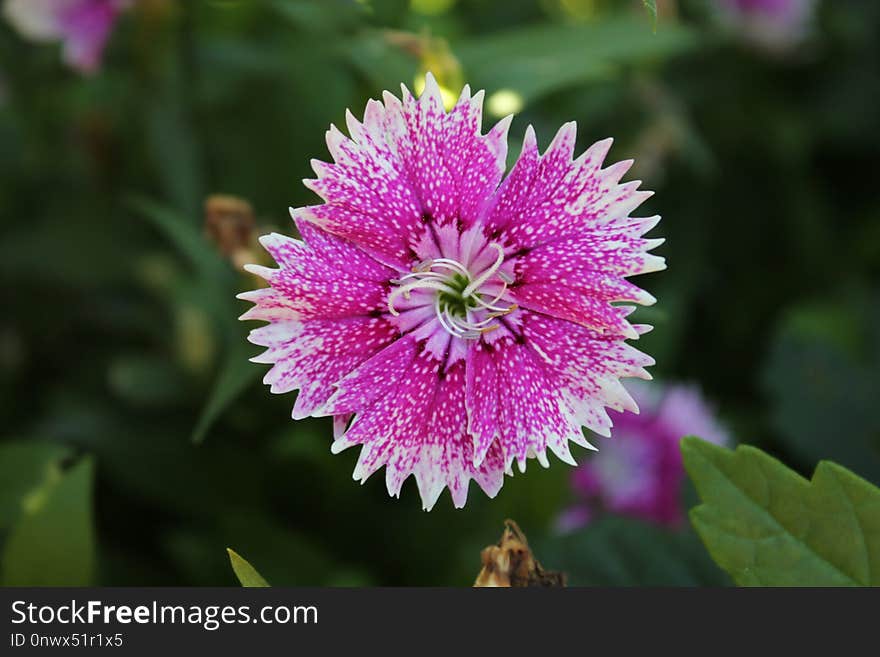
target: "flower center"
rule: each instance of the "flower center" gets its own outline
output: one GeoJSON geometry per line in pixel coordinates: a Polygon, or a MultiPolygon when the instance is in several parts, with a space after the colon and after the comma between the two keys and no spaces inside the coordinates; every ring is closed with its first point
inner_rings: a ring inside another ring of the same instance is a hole
{"type": "Polygon", "coordinates": [[[453,259],[441,257],[428,260],[417,265],[412,272],[392,282],[398,285],[388,297],[388,308],[390,313],[396,316],[400,314],[395,305],[398,298],[410,299],[412,292],[417,290],[434,291],[433,303],[437,320],[444,329],[453,336],[468,339],[477,339],[484,333],[498,328],[497,318],[514,311],[516,305],[500,305],[508,286],[512,281],[509,276],[500,270],[505,258],[503,248],[498,243],[492,243],[488,246],[497,251],[497,257],[493,264],[476,277],[461,263],[453,259]],[[501,281],[501,290],[492,295],[481,292],[481,288],[495,278],[501,281]]]}

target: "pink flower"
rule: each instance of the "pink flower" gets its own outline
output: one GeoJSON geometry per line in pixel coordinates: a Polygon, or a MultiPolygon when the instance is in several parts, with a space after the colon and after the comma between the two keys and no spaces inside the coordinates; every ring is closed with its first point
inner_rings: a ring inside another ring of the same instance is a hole
{"type": "Polygon", "coordinates": [[[728,435],[695,387],[678,385],[660,389],[656,385],[650,390],[643,386],[633,386],[632,392],[641,409],[641,415],[615,414],[615,434],[608,444],[573,473],[571,486],[582,502],[562,513],[558,523],[561,529],[568,530],[588,524],[598,510],[637,517],[661,524],[676,525],[682,520],[680,493],[685,474],[678,443],[684,435],[695,435],[716,444],[727,444],[728,435]]]}
{"type": "Polygon", "coordinates": [[[3,9],[6,19],[25,37],[35,41],[44,42],[63,41],[63,60],[72,68],[82,73],[93,73],[99,68],[103,51],[119,13],[129,4],[129,0],[6,0],[3,9]]]}
{"type": "Polygon", "coordinates": [[[773,51],[784,51],[797,44],[806,35],[815,12],[816,0],[716,0],[722,18],[731,28],[740,32],[743,37],[758,46],[773,51]]]}
{"type": "Polygon", "coordinates": [[[618,378],[650,378],[644,368],[654,361],[625,343],[649,329],[625,320],[634,307],[612,305],[619,300],[650,304],[654,298],[625,280],[626,276],[663,269],[663,259],[646,253],[661,241],[641,238],[660,218],[632,218],[629,214],[649,196],[636,182],[618,184],[632,161],[600,168],[612,140],[597,142],[574,162],[575,125],[565,124],[542,156],[529,126],[519,160],[504,180],[509,117],[481,135],[482,91],[472,97],[467,86],[453,109],[445,113],[437,82],[429,74],[424,94],[416,101],[404,86],[402,100],[386,92],[384,102],[368,101],[362,122],[347,113],[349,138],[332,126],[326,138],[334,163],[312,162],[318,179],[305,181],[325,202],[291,211],[304,242],[273,233],[261,240],[280,268],[247,267],[271,286],[239,296],[256,305],[241,317],[270,322],[252,331],[249,340],[268,349],[254,361],[274,364],[264,380],[276,394],[299,389],[292,417],[334,416],[334,453],[355,445],[363,446],[353,476],[362,481],[385,465],[388,494],[398,497],[403,481],[413,473],[425,508],[430,509],[447,486],[456,507],[464,506],[469,482],[473,478],[491,498],[515,460],[523,472],[530,457],[548,466],[547,449],[574,465],[568,442],[588,447],[581,425],[607,436],[612,424],[604,408],[637,410],[618,378]]]}

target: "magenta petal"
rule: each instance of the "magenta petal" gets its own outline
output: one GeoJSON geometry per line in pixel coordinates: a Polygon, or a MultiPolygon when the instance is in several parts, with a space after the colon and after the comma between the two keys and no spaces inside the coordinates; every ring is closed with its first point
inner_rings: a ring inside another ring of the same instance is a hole
{"type": "Polygon", "coordinates": [[[386,466],[386,484],[390,495],[398,496],[403,483],[411,474],[415,476],[424,507],[430,510],[445,487],[449,488],[456,506],[464,506],[469,479],[476,479],[490,497],[498,492],[503,475],[503,462],[497,448],[478,466],[474,466],[473,438],[466,431],[464,364],[460,362],[445,371],[441,371],[441,364],[428,353],[420,350],[412,339],[405,337],[374,357],[340,383],[338,394],[331,400],[327,410],[335,414],[353,411],[357,413],[348,431],[334,442],[334,452],[356,445],[363,445],[354,474],[355,479],[363,481],[381,467],[386,466]]]}
{"type": "Polygon", "coordinates": [[[638,412],[638,407],[618,380],[623,377],[651,378],[644,368],[653,364],[653,360],[618,338],[601,334],[576,324],[544,315],[527,314],[523,321],[523,335],[544,356],[552,370],[559,374],[568,402],[574,410],[574,421],[600,434],[610,435],[611,422],[603,407],[638,412]]]}
{"type": "Polygon", "coordinates": [[[417,345],[411,337],[406,336],[397,340],[365,362],[358,368],[351,371],[347,377],[339,382],[337,392],[326,409],[328,414],[334,415],[356,413],[370,406],[377,400],[389,393],[405,376],[413,365],[417,352],[417,345]]]}
{"type": "Polygon", "coordinates": [[[494,198],[486,223],[496,232],[503,232],[506,239],[518,248],[530,248],[566,237],[587,233],[600,227],[630,221],[629,214],[650,196],[650,192],[638,191],[638,183],[617,184],[632,162],[621,162],[602,170],[601,163],[611,144],[611,139],[597,142],[575,161],[571,160],[575,139],[575,124],[565,124],[543,155],[539,155],[533,131],[528,129],[520,158],[494,198]]]}
{"type": "Polygon", "coordinates": [[[514,297],[520,306],[570,321],[612,336],[637,338],[638,334],[625,319],[625,313],[599,297],[584,294],[582,289],[571,288],[560,284],[539,283],[522,286],[516,290],[514,297]]]}
{"type": "Polygon", "coordinates": [[[324,233],[309,226],[303,226],[306,243],[274,233],[261,238],[261,242],[281,267],[275,269],[248,265],[247,270],[265,279],[290,311],[302,319],[329,319],[365,315],[384,307],[387,294],[387,282],[393,271],[374,261],[352,244],[324,233]]]}
{"type": "Polygon", "coordinates": [[[387,279],[391,271],[368,257],[352,244],[308,226],[302,226],[305,242],[274,234],[265,236],[260,240],[279,265],[278,269],[247,267],[251,271],[264,277],[272,287],[243,294],[239,297],[255,304],[242,318],[273,322],[252,331],[249,338],[253,343],[269,348],[253,361],[274,364],[263,380],[276,394],[300,389],[294,408],[294,417],[303,417],[316,413],[335,391],[333,385],[376,352],[392,342],[398,335],[397,329],[383,317],[374,315],[373,310],[384,306],[387,279]]]}
{"type": "Polygon", "coordinates": [[[333,127],[328,133],[328,146],[334,158],[334,163],[312,162],[319,178],[305,182],[327,203],[296,211],[298,216],[354,242],[386,264],[404,268],[410,263],[410,247],[423,229],[422,218],[427,215],[440,222],[456,220],[468,223],[476,220],[502,177],[506,155],[506,134],[508,122],[501,122],[485,136],[480,134],[482,94],[472,99],[466,87],[458,104],[448,114],[444,111],[435,80],[429,75],[425,93],[417,101],[404,89],[403,101],[386,92],[383,104],[373,100],[368,103],[363,123],[349,115],[348,122],[351,140],[333,127]]]}
{"type": "Polygon", "coordinates": [[[485,136],[481,135],[482,91],[471,99],[469,87],[465,87],[457,104],[448,114],[444,112],[440,92],[434,77],[428,74],[425,91],[417,102],[404,87],[403,103],[397,103],[393,96],[385,95],[389,113],[396,113],[396,123],[401,129],[393,134],[396,146],[425,212],[442,223],[458,219],[468,226],[478,219],[481,209],[493,193],[503,174],[507,150],[506,135],[509,121],[502,121],[485,136]]]}
{"type": "Polygon", "coordinates": [[[488,343],[476,343],[468,352],[468,406],[470,410],[471,430],[478,440],[476,449],[478,456],[491,445],[491,441],[497,437],[504,450],[508,463],[516,459],[521,470],[525,469],[526,458],[535,457],[543,464],[547,465],[546,451],[548,447],[566,460],[571,461],[567,445],[569,440],[581,441],[580,428],[571,422],[571,410],[567,405],[556,373],[548,368],[544,358],[525,344],[521,344],[512,333],[488,343]]]}
{"type": "Polygon", "coordinates": [[[520,218],[520,210],[528,201],[533,182],[539,165],[540,159],[536,136],[533,128],[529,125],[525,134],[521,152],[512,169],[492,198],[483,223],[487,232],[493,235],[500,235],[514,221],[520,218]]]}
{"type": "Polygon", "coordinates": [[[334,385],[341,379],[396,337],[396,329],[382,318],[354,317],[338,320],[322,320],[277,322],[251,331],[249,341],[269,349],[251,360],[261,363],[269,363],[274,365],[264,377],[264,383],[271,386],[272,393],[284,393],[300,389],[294,409],[294,417],[304,417],[318,412],[335,391],[334,385]]]}
{"type": "Polygon", "coordinates": [[[351,240],[364,247],[381,252],[390,264],[402,264],[406,262],[408,243],[420,225],[422,208],[398,161],[389,153],[359,146],[333,128],[328,134],[328,144],[335,159],[334,163],[312,162],[318,176],[316,180],[305,181],[306,185],[322,197],[327,205],[308,208],[298,213],[300,218],[316,223],[332,233],[351,240]]]}
{"type": "MultiPolygon", "coordinates": [[[[659,244],[656,240],[645,239],[641,237],[658,223],[659,216],[644,219],[631,219],[625,223],[588,228],[576,235],[565,237],[528,250],[517,261],[517,273],[525,283],[534,282],[558,282],[573,287],[593,284],[590,279],[614,276],[620,278],[662,269],[663,259],[645,253],[659,244]]],[[[632,301],[641,301],[634,297],[632,301]]]]}

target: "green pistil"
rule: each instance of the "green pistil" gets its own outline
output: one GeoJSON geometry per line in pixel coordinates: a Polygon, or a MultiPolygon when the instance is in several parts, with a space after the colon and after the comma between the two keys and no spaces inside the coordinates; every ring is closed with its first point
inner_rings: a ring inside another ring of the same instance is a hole
{"type": "Polygon", "coordinates": [[[470,279],[462,274],[456,273],[446,280],[445,284],[452,288],[455,292],[449,292],[445,291],[439,292],[439,302],[441,311],[446,311],[454,317],[465,318],[467,310],[475,308],[478,305],[473,294],[466,299],[462,296],[464,291],[470,283],[470,279]]]}

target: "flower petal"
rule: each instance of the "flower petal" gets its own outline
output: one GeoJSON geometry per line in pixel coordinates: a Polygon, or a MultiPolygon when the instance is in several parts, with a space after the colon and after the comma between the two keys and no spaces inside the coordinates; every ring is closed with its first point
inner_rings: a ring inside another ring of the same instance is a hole
{"type": "MultiPolygon", "coordinates": [[[[274,269],[253,265],[245,265],[246,270],[264,278],[275,292],[250,299],[262,306],[283,306],[299,319],[329,319],[365,315],[385,307],[389,280],[394,271],[376,262],[351,243],[325,233],[314,227],[302,225],[305,242],[274,233],[261,238],[261,242],[281,267],[274,269]]],[[[256,313],[248,317],[260,318],[256,313]]]]}
{"type": "Polygon", "coordinates": [[[496,440],[502,445],[507,463],[516,458],[521,471],[525,469],[526,459],[533,456],[546,465],[546,451],[548,447],[563,461],[574,464],[567,442],[591,448],[579,429],[582,425],[607,437],[612,424],[604,407],[637,412],[638,408],[619,381],[620,376],[650,377],[644,369],[654,361],[628,345],[621,339],[612,339],[573,323],[536,313],[522,312],[520,333],[506,331],[502,336],[476,343],[468,351],[467,398],[471,432],[475,435],[477,457],[496,440]]]}
{"type": "Polygon", "coordinates": [[[610,435],[611,421],[603,407],[638,412],[638,407],[619,381],[622,377],[651,378],[645,368],[654,364],[654,360],[628,344],[621,338],[600,333],[568,321],[537,313],[523,313],[522,336],[535,350],[539,351],[550,368],[559,374],[559,383],[570,405],[574,410],[573,421],[603,435],[610,435]]]}
{"type": "Polygon", "coordinates": [[[507,465],[515,458],[522,472],[528,457],[536,457],[543,465],[547,465],[546,452],[547,446],[562,459],[574,465],[567,444],[569,440],[584,443],[579,427],[569,419],[575,411],[568,404],[556,373],[549,369],[543,358],[514,334],[507,331],[505,335],[490,342],[480,341],[469,349],[467,365],[467,403],[470,419],[470,429],[476,437],[476,457],[480,458],[497,438],[503,448],[507,465]]]}
{"type": "Polygon", "coordinates": [[[335,384],[379,350],[391,343],[397,336],[397,329],[383,318],[366,316],[331,320],[289,321],[278,322],[252,330],[248,338],[252,343],[269,348],[252,361],[274,364],[262,381],[270,387],[272,393],[284,393],[300,389],[292,414],[297,419],[315,414],[326,414],[319,411],[335,391],[335,384]]]}
{"type": "Polygon", "coordinates": [[[273,322],[250,332],[249,341],[269,348],[253,361],[274,364],[263,380],[275,394],[300,389],[293,411],[294,418],[305,417],[318,411],[335,391],[334,384],[376,352],[392,342],[399,335],[396,327],[374,311],[385,306],[388,278],[394,271],[376,262],[351,243],[328,234],[313,226],[301,225],[304,242],[277,234],[266,235],[260,240],[279,265],[278,270],[249,265],[245,268],[267,279],[271,287],[242,294],[238,297],[256,304],[241,317],[273,322]]]}
{"type": "Polygon", "coordinates": [[[611,139],[593,144],[577,161],[571,162],[576,133],[574,123],[562,127],[545,153],[540,156],[533,130],[529,127],[519,159],[493,199],[486,220],[486,234],[507,244],[507,257],[515,262],[516,284],[510,295],[520,306],[576,322],[599,331],[634,338],[639,334],[624,318],[624,314],[610,303],[622,301],[650,304],[655,301],[651,295],[625,280],[626,276],[662,269],[665,265],[663,259],[646,253],[663,241],[642,239],[642,235],[655,226],[660,218],[633,219],[628,214],[651,194],[637,191],[638,183],[617,184],[632,162],[622,162],[602,170],[601,164],[611,145],[611,139]]]}
{"type": "Polygon", "coordinates": [[[333,452],[355,445],[363,445],[354,474],[355,479],[363,481],[382,466],[386,466],[386,484],[390,495],[398,497],[403,482],[413,473],[426,511],[433,506],[444,488],[449,487],[456,508],[465,505],[469,480],[474,478],[490,497],[497,493],[502,484],[504,465],[499,446],[489,449],[480,466],[474,466],[474,442],[466,428],[464,360],[446,368],[411,337],[406,336],[375,356],[339,383],[339,391],[327,406],[327,412],[337,414],[356,412],[355,419],[346,433],[334,442],[333,452]]]}
{"type": "Polygon", "coordinates": [[[611,305],[599,296],[594,296],[583,289],[574,288],[556,283],[538,283],[520,286],[511,294],[520,306],[583,325],[601,333],[637,339],[639,333],[626,321],[627,309],[611,305]]]}
{"type": "Polygon", "coordinates": [[[619,180],[633,162],[627,160],[601,170],[601,164],[611,145],[610,139],[597,142],[575,161],[571,159],[575,142],[576,130],[573,122],[562,127],[545,153],[539,156],[533,129],[528,128],[521,155],[511,173],[498,190],[486,219],[488,229],[504,237],[512,246],[528,249],[562,238],[582,234],[603,225],[630,222],[629,213],[650,196],[650,192],[638,191],[638,182],[619,185],[619,180]]]}
{"type": "Polygon", "coordinates": [[[404,87],[402,100],[386,92],[382,102],[369,101],[362,124],[350,114],[347,118],[351,139],[347,138],[333,126],[328,133],[328,147],[334,159],[334,163],[312,162],[319,178],[305,182],[327,203],[294,211],[297,216],[356,243],[382,262],[398,268],[407,268],[411,263],[410,248],[424,229],[425,217],[443,223],[457,219],[467,225],[478,219],[503,176],[507,146],[506,137],[509,120],[501,121],[486,135],[481,135],[482,91],[472,98],[467,87],[456,105],[448,114],[444,111],[435,80],[429,74],[424,92],[418,101],[404,87]]]}

